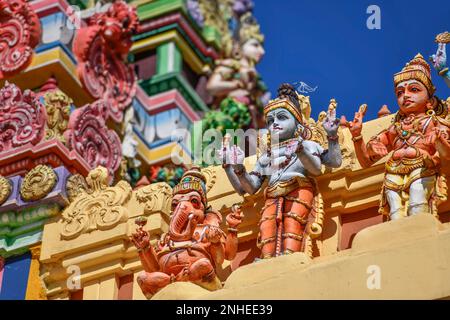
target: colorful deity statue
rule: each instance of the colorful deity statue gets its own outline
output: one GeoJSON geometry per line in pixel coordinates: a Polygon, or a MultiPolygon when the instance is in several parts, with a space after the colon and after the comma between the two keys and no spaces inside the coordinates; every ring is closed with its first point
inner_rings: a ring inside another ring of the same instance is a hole
{"type": "Polygon", "coordinates": [[[448,111],[443,102],[434,95],[435,89],[431,81],[430,66],[419,53],[398,73],[394,75],[395,92],[399,108],[391,125],[365,143],[361,135],[363,118],[366,111],[365,104],[360,109],[352,122],[347,122],[343,116],[342,123],[348,127],[353,137],[356,155],[362,167],[368,167],[393,151],[386,162],[385,166],[386,170],[382,193],[382,200],[380,206],[380,213],[389,214],[391,220],[427,212],[437,215],[437,205],[446,198],[446,192],[445,181],[440,169],[442,162],[450,159],[450,145],[448,141],[448,133],[450,122],[445,120],[448,111]]]}
{"type": "Polygon", "coordinates": [[[183,175],[180,183],[173,188],[172,213],[170,220],[168,233],[163,235],[155,246],[150,245],[150,237],[147,231],[143,230],[145,223],[142,218],[135,222],[140,226],[133,235],[131,239],[138,249],[144,272],[139,275],[137,280],[144,294],[149,298],[161,289],[171,283],[177,281],[188,281],[199,285],[209,290],[215,290],[221,288],[221,283],[216,272],[216,267],[222,264],[224,259],[231,260],[235,257],[238,244],[237,229],[243,218],[239,206],[234,206],[226,218],[228,229],[226,234],[220,227],[222,220],[221,214],[208,206],[206,194],[206,179],[197,166],[193,167],[183,175]]]}
{"type": "Polygon", "coordinates": [[[312,133],[304,121],[298,95],[290,84],[282,84],[278,91],[278,97],[270,102],[265,106],[264,111],[267,127],[269,132],[265,147],[258,158],[255,167],[251,172],[247,172],[243,164],[244,158],[244,153],[237,145],[229,146],[227,141],[217,155],[221,158],[227,175],[234,189],[240,194],[255,194],[262,186],[266,179],[268,184],[265,190],[265,204],[262,210],[262,216],[259,223],[260,229],[258,244],[262,251],[261,258],[268,258],[300,251],[306,251],[309,239],[321,233],[322,214],[319,207],[318,191],[314,178],[322,173],[322,164],[336,168],[341,165],[342,159],[337,132],[339,126],[335,116],[336,109],[330,109],[323,125],[328,138],[328,149],[326,150],[317,142],[310,140],[312,133]]]}
{"type": "MultiPolygon", "coordinates": [[[[231,104],[236,104],[243,110],[251,115],[246,117],[247,121],[246,126],[256,128],[263,126],[263,122],[257,122],[262,118],[260,108],[262,111],[261,99],[264,95],[266,90],[255,67],[265,53],[263,46],[264,37],[261,33],[259,27],[251,13],[247,12],[239,18],[239,28],[236,33],[235,39],[229,39],[229,41],[224,41],[225,53],[224,52],[225,59],[216,61],[216,67],[213,71],[208,81],[207,86],[208,91],[216,99],[214,104],[227,107],[231,104]]],[[[223,109],[222,112],[227,113],[223,109]]]]}
{"type": "Polygon", "coordinates": [[[450,32],[445,32],[436,36],[435,40],[438,44],[438,48],[436,53],[430,57],[430,60],[437,71],[439,75],[443,77],[447,85],[450,87],[450,72],[447,66],[446,51],[446,44],[450,42],[450,32]]]}

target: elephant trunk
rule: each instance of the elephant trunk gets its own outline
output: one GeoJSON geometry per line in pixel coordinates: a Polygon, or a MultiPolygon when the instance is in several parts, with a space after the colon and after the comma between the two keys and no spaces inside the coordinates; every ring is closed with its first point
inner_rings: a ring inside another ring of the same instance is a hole
{"type": "Polygon", "coordinates": [[[192,206],[188,203],[180,202],[174,211],[169,227],[169,233],[171,240],[176,241],[184,241],[191,240],[197,224],[198,217],[194,213],[192,206]]]}

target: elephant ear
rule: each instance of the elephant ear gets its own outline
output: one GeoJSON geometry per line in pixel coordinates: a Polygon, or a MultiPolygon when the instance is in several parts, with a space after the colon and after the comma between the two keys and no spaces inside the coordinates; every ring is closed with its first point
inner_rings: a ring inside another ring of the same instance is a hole
{"type": "Polygon", "coordinates": [[[222,217],[220,212],[209,207],[206,211],[205,213],[206,217],[205,216],[204,224],[211,225],[219,227],[222,221],[222,217]]]}

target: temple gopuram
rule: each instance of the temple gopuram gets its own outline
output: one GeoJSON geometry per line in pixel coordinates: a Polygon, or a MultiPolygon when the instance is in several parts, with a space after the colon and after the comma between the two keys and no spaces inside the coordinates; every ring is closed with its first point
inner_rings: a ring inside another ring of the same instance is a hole
{"type": "MultiPolygon", "coordinates": [[[[265,54],[263,34],[253,13],[254,3],[250,0],[0,0],[0,300],[281,299],[449,299],[450,295],[450,204],[447,198],[446,166],[450,100],[436,98],[431,80],[442,81],[419,53],[395,76],[396,96],[416,93],[414,86],[426,96],[424,117],[411,120],[408,112],[382,106],[377,119],[362,121],[367,106],[361,106],[353,122],[337,118],[338,102],[330,96],[330,105],[314,120],[309,97],[296,92],[288,83],[280,86],[277,97],[270,97],[268,90],[256,67],[265,54]],[[248,142],[255,152],[236,149],[226,132],[237,129],[258,131],[267,128],[269,133],[248,142]],[[210,163],[204,150],[211,129],[221,136],[217,162],[210,163]],[[428,187],[415,194],[414,181],[428,178],[433,185],[425,203],[417,203],[428,187]],[[411,160],[405,145],[414,148],[418,143],[422,162],[411,160]],[[400,208],[395,208],[389,189],[399,195],[400,208]],[[272,144],[276,131],[280,137],[280,143],[272,144]],[[276,164],[275,172],[264,170],[276,164]],[[406,153],[394,157],[401,148],[406,153]],[[380,279],[370,278],[380,271],[380,279]],[[284,129],[274,124],[285,123],[284,129]]],[[[450,40],[450,34],[443,33],[436,37],[442,51],[450,40]]],[[[434,63],[441,76],[448,77],[448,67],[434,63]]]]}

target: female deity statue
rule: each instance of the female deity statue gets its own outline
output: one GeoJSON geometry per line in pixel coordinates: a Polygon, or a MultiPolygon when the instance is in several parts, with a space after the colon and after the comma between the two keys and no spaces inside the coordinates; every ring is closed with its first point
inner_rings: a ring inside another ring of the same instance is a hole
{"type": "Polygon", "coordinates": [[[394,75],[395,92],[399,109],[391,125],[365,143],[361,135],[363,118],[366,110],[365,104],[356,114],[353,122],[347,122],[343,116],[341,122],[348,127],[353,137],[355,152],[362,167],[368,167],[393,151],[386,162],[385,168],[386,172],[382,192],[382,200],[380,206],[380,213],[389,214],[391,220],[427,212],[437,215],[437,205],[446,198],[445,181],[441,173],[441,162],[450,159],[450,146],[448,139],[449,122],[445,120],[447,109],[441,100],[434,96],[435,90],[431,80],[430,67],[419,53],[398,73],[394,75]]]}
{"type": "Polygon", "coordinates": [[[262,186],[265,180],[269,180],[265,192],[265,204],[262,210],[262,216],[259,223],[260,229],[258,244],[262,252],[261,258],[267,258],[306,250],[306,239],[314,232],[321,233],[321,218],[317,216],[316,199],[318,191],[313,177],[322,174],[321,164],[336,168],[340,166],[342,161],[340,148],[337,135],[339,120],[336,120],[334,109],[330,109],[324,122],[323,127],[328,137],[328,150],[324,150],[318,143],[308,140],[311,136],[311,132],[304,122],[297,94],[291,84],[282,84],[278,91],[278,97],[267,104],[264,109],[264,113],[269,134],[266,148],[258,158],[253,171],[247,172],[243,164],[244,158],[244,152],[238,147],[234,145],[230,147],[228,143],[224,143],[223,149],[218,152],[228,177],[235,190],[242,195],[246,193],[255,194],[262,186]],[[275,140],[280,143],[274,144],[275,140]]]}
{"type": "MultiPolygon", "coordinates": [[[[262,118],[259,109],[262,109],[260,99],[266,91],[262,86],[259,75],[255,68],[255,66],[261,59],[265,53],[263,46],[264,36],[260,33],[259,26],[254,19],[250,12],[240,16],[240,26],[237,32],[236,38],[225,41],[225,59],[216,61],[216,67],[209,79],[207,85],[207,89],[211,95],[215,98],[215,105],[228,106],[232,103],[238,105],[240,110],[248,110],[251,117],[250,127],[257,128],[264,124],[257,120],[262,118]]],[[[226,113],[226,109],[221,111],[226,113]]]]}

